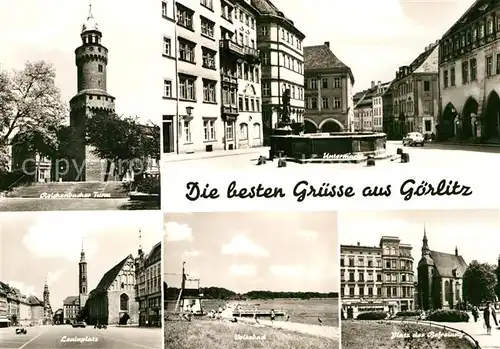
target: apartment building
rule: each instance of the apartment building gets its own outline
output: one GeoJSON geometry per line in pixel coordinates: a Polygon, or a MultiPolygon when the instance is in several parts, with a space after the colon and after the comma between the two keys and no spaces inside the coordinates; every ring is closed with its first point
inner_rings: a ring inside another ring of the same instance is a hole
{"type": "Polygon", "coordinates": [[[257,42],[261,57],[262,116],[263,120],[263,126],[264,144],[269,144],[269,137],[281,117],[282,97],[285,90],[290,89],[290,118],[292,122],[302,123],[305,110],[304,99],[304,55],[302,43],[305,37],[303,33],[295,27],[294,22],[288,18],[275,6],[268,0],[251,0],[251,4],[258,10],[259,14],[257,21],[257,42]]]}
{"type": "Polygon", "coordinates": [[[161,26],[163,34],[163,45],[161,61],[161,66],[163,77],[163,90],[161,106],[162,120],[163,153],[174,153],[178,152],[179,148],[176,136],[179,129],[180,120],[177,119],[178,112],[177,97],[177,83],[176,72],[177,68],[176,53],[177,48],[175,35],[176,31],[175,16],[176,11],[174,1],[162,1],[162,15],[161,26]]]}
{"type": "Polygon", "coordinates": [[[460,140],[472,140],[491,143],[500,143],[500,101],[498,89],[500,78],[500,3],[492,1],[476,1],[443,36],[440,42],[439,73],[441,98],[440,102],[441,112],[439,121],[438,136],[442,139],[456,138],[460,140]]]}
{"type": "Polygon", "coordinates": [[[407,132],[419,132],[429,134],[435,133],[439,112],[439,93],[438,74],[439,40],[425,47],[422,53],[409,65],[399,67],[392,85],[393,105],[393,112],[392,129],[397,138],[401,139],[407,132]]]}
{"type": "Polygon", "coordinates": [[[182,0],[173,2],[162,1],[162,14],[165,20],[164,31],[174,37],[164,37],[164,55],[169,62],[164,83],[164,110],[168,113],[163,118],[163,153],[178,153],[209,152],[215,150],[230,150],[242,147],[262,146],[261,94],[260,79],[260,57],[257,49],[256,20],[258,13],[248,0],[182,0]]]}
{"type": "Polygon", "coordinates": [[[225,28],[221,28],[220,53],[221,97],[222,95],[221,112],[225,131],[224,138],[225,142],[224,149],[230,150],[238,148],[258,147],[263,145],[261,102],[261,89],[260,54],[257,48],[257,18],[259,14],[249,0],[235,0],[223,7],[222,13],[229,18],[230,13],[235,13],[231,19],[231,25],[225,28]]]}
{"type": "MultiPolygon", "coordinates": [[[[381,83],[381,81],[378,81],[375,93],[372,100],[373,120],[373,131],[378,132],[383,132],[384,130],[383,126],[384,114],[384,96],[388,90],[392,82],[381,83]]],[[[374,82],[371,83],[374,85],[374,82]]]]}
{"type": "Polygon", "coordinates": [[[353,126],[353,114],[352,90],[354,82],[354,77],[350,68],[337,58],[330,48],[330,43],[326,42],[322,45],[304,47],[305,81],[305,108],[304,121],[306,133],[323,132],[340,132],[346,130],[352,130],[353,126]]]}
{"type": "Polygon", "coordinates": [[[387,311],[392,313],[414,309],[414,283],[413,258],[411,254],[412,246],[401,243],[398,237],[383,236],[380,241],[379,246],[362,246],[359,242],[355,245],[341,245],[341,293],[342,307],[346,318],[355,318],[360,313],[372,311],[387,311]]]}
{"type": "Polygon", "coordinates": [[[374,130],[373,107],[373,99],[377,91],[377,86],[375,86],[375,82],[373,82],[370,88],[361,92],[356,94],[354,100],[357,102],[354,106],[353,121],[354,127],[354,131],[359,132],[370,132],[374,130]]]}

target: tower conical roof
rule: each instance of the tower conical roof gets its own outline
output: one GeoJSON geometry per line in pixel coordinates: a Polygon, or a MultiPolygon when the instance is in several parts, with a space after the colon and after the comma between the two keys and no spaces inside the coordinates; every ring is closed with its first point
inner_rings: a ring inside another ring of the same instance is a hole
{"type": "Polygon", "coordinates": [[[89,13],[87,19],[83,25],[82,28],[82,33],[89,31],[99,31],[98,24],[92,14],[92,6],[93,5],[89,4],[89,13]]]}

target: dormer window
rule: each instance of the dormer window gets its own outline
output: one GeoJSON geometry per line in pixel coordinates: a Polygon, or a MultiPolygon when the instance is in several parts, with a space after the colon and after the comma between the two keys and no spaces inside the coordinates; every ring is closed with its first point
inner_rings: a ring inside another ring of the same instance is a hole
{"type": "Polygon", "coordinates": [[[479,38],[483,38],[485,33],[485,28],[484,24],[481,24],[479,30],[479,38]]]}
{"type": "Polygon", "coordinates": [[[488,35],[493,34],[493,20],[491,19],[492,20],[488,20],[487,25],[487,33],[488,35]]]}
{"type": "Polygon", "coordinates": [[[474,28],[472,32],[472,42],[475,42],[477,39],[477,32],[478,34],[477,28],[474,28]]]}
{"type": "Polygon", "coordinates": [[[461,48],[465,47],[465,34],[462,34],[461,39],[461,48]]]}

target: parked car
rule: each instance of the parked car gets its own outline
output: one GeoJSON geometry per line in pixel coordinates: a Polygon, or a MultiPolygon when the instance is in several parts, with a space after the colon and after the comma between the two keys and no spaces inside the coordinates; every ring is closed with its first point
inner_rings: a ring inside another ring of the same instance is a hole
{"type": "Polygon", "coordinates": [[[16,328],[15,333],[18,334],[27,334],[27,332],[26,328],[22,327],[18,327],[20,328],[16,328]]]}
{"type": "Polygon", "coordinates": [[[424,137],[421,133],[417,132],[411,132],[406,135],[403,139],[403,146],[424,146],[424,137]]]}
{"type": "Polygon", "coordinates": [[[73,328],[85,328],[86,326],[85,322],[81,322],[82,321],[78,322],[74,322],[72,325],[73,328]]]}

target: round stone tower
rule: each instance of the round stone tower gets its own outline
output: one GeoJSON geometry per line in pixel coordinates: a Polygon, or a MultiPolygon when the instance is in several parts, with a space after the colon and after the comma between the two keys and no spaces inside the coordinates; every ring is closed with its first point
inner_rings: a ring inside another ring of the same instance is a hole
{"type": "Polygon", "coordinates": [[[108,59],[108,49],[101,44],[102,34],[92,13],[90,4],[88,17],[82,28],[81,36],[82,44],[75,51],[77,71],[77,86],[78,92],[70,101],[70,125],[73,131],[72,157],[67,180],[74,181],[101,181],[104,177],[100,159],[95,156],[85,141],[86,123],[88,118],[95,112],[102,112],[111,113],[115,111],[115,98],[106,92],[106,74],[108,59]]]}

